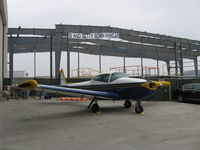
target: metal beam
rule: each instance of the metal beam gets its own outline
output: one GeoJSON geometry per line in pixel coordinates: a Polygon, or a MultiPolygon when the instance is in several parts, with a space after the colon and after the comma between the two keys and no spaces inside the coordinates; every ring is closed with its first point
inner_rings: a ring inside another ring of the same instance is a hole
{"type": "MultiPolygon", "coordinates": [[[[154,51],[157,49],[159,54],[160,55],[164,54],[165,56],[172,60],[174,59],[173,57],[174,51],[172,48],[168,48],[164,47],[149,45],[145,45],[133,43],[122,42],[118,41],[100,40],[80,40],[78,44],[77,40],[70,40],[70,43],[71,47],[82,47],[86,49],[89,47],[94,47],[100,49],[101,46],[107,47],[111,47],[113,49],[113,53],[115,53],[116,48],[125,49],[125,50],[129,50],[131,49],[135,51],[138,51],[138,49],[143,49],[145,55],[146,52],[145,51],[149,52],[148,57],[149,58],[151,58],[151,55],[155,55],[154,51]],[[96,43],[93,45],[85,43],[80,43],[80,41],[87,42],[85,41],[96,43]]],[[[33,52],[33,43],[35,43],[35,49],[39,52],[46,52],[50,51],[50,39],[48,38],[36,38],[30,37],[32,38],[23,39],[25,38],[14,38],[10,39],[10,42],[12,42],[14,46],[14,53],[31,52],[33,52]],[[23,42],[24,39],[24,44],[22,44],[23,42]],[[44,43],[40,42],[43,41],[44,43]]],[[[188,51],[184,51],[184,53],[183,57],[190,59],[193,59],[192,52],[188,51]]],[[[63,50],[66,50],[67,48],[67,39],[65,38],[63,38],[63,40],[62,44],[63,50]]],[[[125,56],[124,50],[121,50],[121,51],[125,56]]],[[[197,55],[200,55],[200,52],[197,52],[197,55]]],[[[53,49],[57,49],[54,47],[53,45],[53,49]]],[[[80,48],[80,52],[82,52],[81,50],[80,48]]],[[[113,55],[111,54],[110,54],[111,56],[113,55]]]]}
{"type": "Polygon", "coordinates": [[[46,29],[30,28],[9,28],[8,31],[8,35],[38,35],[49,36],[55,33],[55,29],[46,29]]]}
{"type": "Polygon", "coordinates": [[[73,32],[78,33],[76,32],[82,33],[86,33],[84,34],[95,32],[93,33],[110,32],[115,32],[120,33],[120,38],[126,40],[132,41],[135,42],[139,42],[143,41],[143,43],[147,43],[151,44],[160,45],[170,46],[173,47],[173,42],[181,43],[183,44],[183,48],[190,49],[190,48],[200,50],[200,41],[183,38],[174,37],[170,36],[163,35],[151,33],[125,29],[109,27],[107,26],[90,26],[70,25],[56,25],[56,29],[46,29],[26,28],[9,28],[8,33],[10,35],[34,35],[49,36],[53,34],[57,31],[61,29],[63,30],[63,35],[66,35],[68,31],[69,32],[73,32]]]}
{"type": "Polygon", "coordinates": [[[181,43],[189,43],[197,45],[197,44],[200,45],[200,41],[183,38],[169,36],[158,34],[133,30],[129,30],[120,28],[116,28],[108,26],[96,26],[78,25],[65,25],[57,24],[56,27],[59,26],[63,28],[63,32],[67,32],[82,33],[86,34],[93,33],[111,32],[120,33],[120,37],[122,34],[133,35],[134,35],[142,37],[147,37],[151,39],[158,39],[164,41],[174,42],[181,43]]]}
{"type": "MultiPolygon", "coordinates": [[[[155,52],[155,47],[149,47],[143,46],[144,48],[141,46],[134,48],[133,48],[113,47],[104,45],[98,45],[82,44],[78,44],[72,43],[74,44],[70,44],[70,51],[76,50],[74,51],[77,52],[78,52],[97,55],[102,54],[100,55],[115,56],[136,57],[138,57],[140,56],[140,52],[141,51],[137,50],[141,48],[144,52],[143,57],[146,58],[156,59],[157,57],[156,53],[155,52]]],[[[170,60],[174,60],[174,50],[172,54],[172,50],[170,50],[168,51],[163,48],[157,48],[159,52],[159,60],[163,61],[170,60]]],[[[16,48],[14,49],[14,53],[24,53],[33,52],[33,46],[28,46],[31,48],[16,48]]],[[[51,49],[39,48],[38,49],[37,44],[35,48],[37,52],[49,52],[50,50],[51,49]]],[[[184,58],[193,59],[193,57],[190,52],[184,52],[183,56],[184,58]]],[[[63,47],[65,48],[62,48],[62,51],[67,51],[67,47],[63,47]]],[[[55,51],[55,47],[54,50],[52,51],[55,51]]]]}

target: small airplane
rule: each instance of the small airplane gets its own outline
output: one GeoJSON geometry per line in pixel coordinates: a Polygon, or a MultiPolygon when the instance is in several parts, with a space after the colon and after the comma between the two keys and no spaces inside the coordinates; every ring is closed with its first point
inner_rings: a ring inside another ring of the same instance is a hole
{"type": "Polygon", "coordinates": [[[131,78],[122,72],[117,72],[103,73],[96,76],[89,81],[82,82],[78,83],[67,83],[64,75],[64,71],[62,69],[60,72],[61,84],[61,86],[53,86],[40,84],[35,80],[29,80],[22,83],[18,85],[18,88],[24,89],[45,91],[51,93],[63,94],[64,95],[79,97],[88,97],[92,100],[88,106],[88,109],[95,113],[99,111],[100,109],[99,105],[98,104],[98,100],[104,99],[109,100],[124,100],[124,107],[129,109],[132,105],[131,100],[134,99],[136,100],[135,108],[135,112],[138,114],[142,114],[144,110],[141,102],[141,98],[145,97],[154,93],[154,91],[160,87],[166,87],[170,86],[170,82],[166,81],[159,81],[161,82],[153,81],[148,81],[144,79],[136,78],[131,78]]]}

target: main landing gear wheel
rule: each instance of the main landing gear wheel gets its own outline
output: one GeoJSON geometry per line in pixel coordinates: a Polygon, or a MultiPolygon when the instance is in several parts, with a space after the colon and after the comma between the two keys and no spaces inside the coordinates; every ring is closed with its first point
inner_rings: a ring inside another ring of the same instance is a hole
{"type": "Polygon", "coordinates": [[[142,105],[140,101],[137,101],[135,108],[135,112],[138,114],[142,114],[144,110],[142,105]]]}
{"type": "Polygon", "coordinates": [[[131,101],[130,100],[126,100],[124,104],[125,109],[126,108],[130,108],[132,105],[131,101]]]}
{"type": "Polygon", "coordinates": [[[90,110],[94,113],[98,112],[100,109],[98,104],[96,103],[95,103],[91,106],[90,110]]]}
{"type": "Polygon", "coordinates": [[[88,108],[91,112],[96,113],[96,112],[100,111],[100,108],[95,97],[93,99],[88,106],[88,108]]]}

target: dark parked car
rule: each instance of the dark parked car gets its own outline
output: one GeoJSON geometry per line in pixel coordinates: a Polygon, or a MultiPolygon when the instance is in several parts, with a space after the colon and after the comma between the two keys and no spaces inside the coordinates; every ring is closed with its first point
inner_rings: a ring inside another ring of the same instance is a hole
{"type": "Polygon", "coordinates": [[[188,84],[184,84],[179,90],[178,88],[177,95],[177,99],[179,102],[188,101],[199,101],[200,103],[200,83],[190,83],[188,84]]]}

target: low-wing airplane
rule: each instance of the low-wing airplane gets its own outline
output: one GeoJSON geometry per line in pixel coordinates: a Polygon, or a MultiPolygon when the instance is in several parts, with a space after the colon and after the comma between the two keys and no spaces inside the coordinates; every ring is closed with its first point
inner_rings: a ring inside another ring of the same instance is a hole
{"type": "Polygon", "coordinates": [[[89,109],[93,112],[97,112],[101,109],[100,108],[98,104],[98,100],[104,99],[109,100],[124,100],[125,102],[124,104],[125,108],[129,108],[132,106],[131,99],[135,99],[136,101],[135,108],[135,112],[139,114],[143,113],[143,107],[141,103],[141,98],[145,97],[152,94],[154,91],[160,87],[166,87],[170,86],[170,82],[164,81],[159,82],[155,81],[148,81],[144,79],[135,78],[131,78],[121,72],[103,73],[96,76],[89,81],[88,81],[77,83],[70,84],[66,82],[66,78],[65,80],[63,69],[60,73],[61,75],[61,86],[54,86],[39,84],[34,80],[29,80],[22,83],[18,85],[18,88],[33,90],[43,90],[47,92],[67,95],[81,97],[87,97],[92,98],[92,100],[88,106],[88,110],[89,109]]]}

